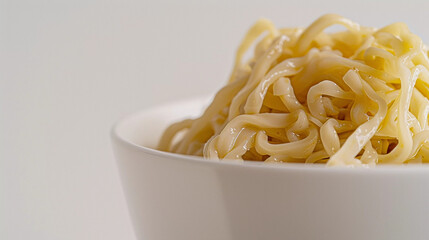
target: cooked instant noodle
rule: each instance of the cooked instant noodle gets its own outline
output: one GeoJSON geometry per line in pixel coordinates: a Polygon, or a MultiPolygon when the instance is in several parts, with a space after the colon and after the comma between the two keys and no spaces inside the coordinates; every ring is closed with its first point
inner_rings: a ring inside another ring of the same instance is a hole
{"type": "Polygon", "coordinates": [[[201,117],[175,123],[166,129],[158,145],[159,150],[183,154],[202,156],[210,159],[249,160],[275,162],[325,163],[329,165],[363,165],[416,163],[429,162],[429,127],[428,123],[429,105],[429,64],[427,48],[419,37],[411,33],[405,24],[397,23],[378,29],[361,26],[338,15],[329,14],[321,17],[307,28],[293,28],[277,29],[269,20],[259,20],[247,33],[237,52],[234,68],[228,83],[216,95],[201,117]],[[334,33],[323,32],[326,28],[338,24],[344,26],[347,30],[334,33]],[[253,45],[255,52],[249,61],[243,61],[243,56],[253,45]]]}

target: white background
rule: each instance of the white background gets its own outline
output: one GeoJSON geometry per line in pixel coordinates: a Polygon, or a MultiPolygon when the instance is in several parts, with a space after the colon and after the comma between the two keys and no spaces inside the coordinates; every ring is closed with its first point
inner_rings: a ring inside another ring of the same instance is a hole
{"type": "Polygon", "coordinates": [[[109,141],[109,129],[114,121],[125,114],[156,104],[191,96],[211,93],[225,82],[231,69],[234,52],[247,28],[259,17],[268,17],[278,26],[305,26],[321,14],[330,12],[338,13],[364,24],[378,27],[397,21],[404,21],[427,42],[429,38],[429,1],[304,1],[262,1],[258,3],[244,0],[238,2],[224,1],[174,1],[159,3],[144,1],[82,1],[61,2],[47,1],[0,1],[0,239],[86,240],[135,239],[129,219],[109,141]]]}

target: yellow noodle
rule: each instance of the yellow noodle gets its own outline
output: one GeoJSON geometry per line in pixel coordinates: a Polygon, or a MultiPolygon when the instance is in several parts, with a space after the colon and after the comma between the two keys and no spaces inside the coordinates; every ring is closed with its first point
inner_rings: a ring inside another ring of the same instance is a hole
{"type": "Polygon", "coordinates": [[[217,93],[213,101],[201,117],[176,123],[166,129],[157,149],[178,153],[195,155],[218,160],[250,160],[272,162],[326,163],[330,166],[344,165],[371,166],[378,164],[424,163],[429,161],[429,61],[427,48],[419,37],[411,33],[404,23],[395,23],[379,29],[364,27],[338,15],[329,14],[319,18],[307,28],[287,28],[277,29],[270,21],[263,19],[251,27],[237,51],[235,63],[228,84],[217,93]],[[347,29],[334,33],[323,32],[327,28],[339,24],[347,29]],[[244,54],[254,46],[253,58],[243,59],[244,54]],[[179,132],[184,135],[179,140],[179,132]]]}

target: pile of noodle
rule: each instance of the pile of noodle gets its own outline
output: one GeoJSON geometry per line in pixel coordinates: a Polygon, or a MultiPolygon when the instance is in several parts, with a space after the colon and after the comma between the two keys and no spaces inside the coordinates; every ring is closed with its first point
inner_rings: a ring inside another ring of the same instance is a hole
{"type": "Polygon", "coordinates": [[[419,37],[411,33],[405,24],[397,23],[378,29],[361,26],[338,15],[329,14],[321,17],[307,28],[292,28],[278,29],[268,20],[259,20],[248,32],[238,50],[233,71],[228,83],[219,91],[201,117],[182,121],[171,125],[164,133],[158,146],[159,150],[183,154],[202,156],[209,159],[248,160],[280,162],[325,163],[329,165],[365,165],[415,163],[429,162],[429,128],[428,124],[429,104],[429,64],[427,48],[419,37]],[[348,30],[327,34],[324,29],[337,24],[344,26],[348,30]],[[254,54],[250,60],[243,62],[243,55],[254,45],[254,54]]]}

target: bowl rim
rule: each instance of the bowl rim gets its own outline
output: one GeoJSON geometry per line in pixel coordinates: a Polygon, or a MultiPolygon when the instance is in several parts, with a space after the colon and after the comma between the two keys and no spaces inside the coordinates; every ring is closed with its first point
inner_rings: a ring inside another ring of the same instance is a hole
{"type": "Polygon", "coordinates": [[[172,105],[179,105],[193,102],[198,100],[207,99],[207,97],[202,98],[202,97],[197,98],[187,98],[177,101],[160,104],[147,107],[140,110],[124,116],[115,121],[110,130],[110,136],[112,145],[118,144],[124,147],[141,152],[145,154],[173,160],[201,165],[209,165],[217,167],[227,167],[250,168],[264,169],[278,171],[292,170],[307,171],[340,172],[354,173],[371,172],[399,172],[420,171],[429,172],[429,164],[388,164],[378,165],[371,167],[361,167],[339,166],[328,167],[324,164],[285,163],[268,163],[260,161],[251,161],[247,160],[241,161],[216,160],[206,159],[202,157],[166,152],[136,144],[130,140],[121,135],[119,130],[129,119],[142,117],[146,113],[154,111],[161,108],[165,108],[172,105]]]}

